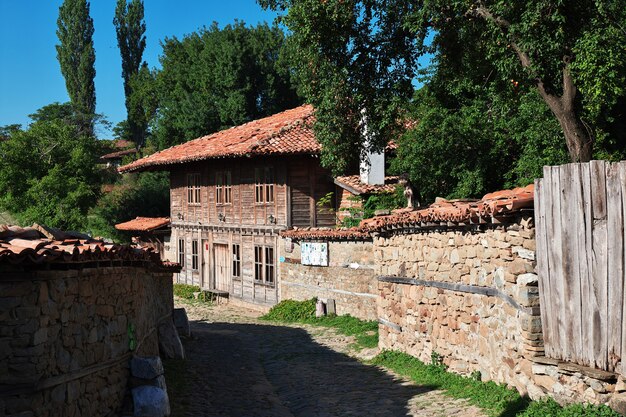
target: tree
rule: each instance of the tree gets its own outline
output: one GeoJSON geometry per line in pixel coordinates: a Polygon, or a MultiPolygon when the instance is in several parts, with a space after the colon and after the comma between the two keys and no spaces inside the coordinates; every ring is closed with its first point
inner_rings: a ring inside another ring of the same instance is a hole
{"type": "Polygon", "coordinates": [[[89,14],[90,6],[89,2],[85,0],[65,0],[59,9],[58,25],[57,34],[60,43],[56,45],[57,57],[66,83],[66,87],[75,113],[80,121],[81,127],[85,133],[93,135],[94,120],[96,105],[96,100],[94,79],[96,74],[95,67],[95,52],[92,39],[94,31],[93,21],[89,14]]]}
{"type": "MultiPolygon", "coordinates": [[[[255,119],[297,106],[300,101],[291,82],[291,68],[288,62],[281,60],[285,42],[285,34],[277,27],[270,27],[265,24],[254,27],[246,27],[244,23],[238,22],[220,29],[217,24],[187,36],[181,40],[175,38],[167,39],[163,42],[162,68],[156,75],[156,94],[158,98],[158,114],[153,133],[159,148],[164,148],[255,119]]],[[[150,83],[146,81],[143,96],[151,100],[150,83]]],[[[146,80],[150,73],[144,73],[146,80]]]]}
{"type": "Polygon", "coordinates": [[[139,73],[146,44],[145,32],[146,28],[144,20],[144,6],[142,0],[132,0],[128,5],[127,0],[118,0],[113,21],[116,28],[117,40],[122,60],[122,76],[124,83],[125,101],[127,112],[127,120],[131,138],[138,148],[144,144],[147,127],[147,122],[140,107],[137,109],[136,102],[132,97],[134,92],[131,79],[139,73]]]}
{"type": "Polygon", "coordinates": [[[96,152],[96,141],[92,136],[79,133],[77,126],[60,119],[49,119],[47,110],[64,108],[56,103],[38,110],[35,114],[42,118],[31,123],[28,129],[13,131],[7,140],[0,141],[0,207],[12,213],[24,224],[36,222],[65,229],[81,229],[84,225],[86,213],[97,197],[99,180],[95,170],[96,152]]]}
{"type": "MultiPolygon", "coordinates": [[[[495,82],[506,95],[505,80],[523,92],[534,89],[558,120],[571,161],[587,161],[592,155],[594,139],[619,130],[611,128],[624,116],[617,109],[626,94],[626,52],[623,47],[626,40],[626,8],[623,1],[603,2],[584,0],[548,1],[417,0],[406,2],[369,1],[261,0],[262,5],[288,11],[282,18],[293,34],[301,64],[300,71],[304,75],[307,96],[318,108],[318,127],[325,143],[341,142],[337,133],[358,129],[358,112],[366,108],[368,127],[375,135],[374,142],[379,148],[394,126],[393,119],[398,101],[405,102],[410,98],[410,81],[420,74],[415,63],[425,53],[434,53],[434,64],[427,76],[477,89],[495,82]],[[469,58],[476,66],[465,65],[463,60],[469,58]],[[382,111],[383,117],[375,116],[382,111]]],[[[327,151],[336,154],[325,158],[327,164],[341,167],[341,155],[345,153],[345,143],[335,148],[327,147],[327,151]]],[[[350,137],[347,142],[360,142],[350,137]]],[[[608,142],[620,142],[609,137],[608,142]]]]}

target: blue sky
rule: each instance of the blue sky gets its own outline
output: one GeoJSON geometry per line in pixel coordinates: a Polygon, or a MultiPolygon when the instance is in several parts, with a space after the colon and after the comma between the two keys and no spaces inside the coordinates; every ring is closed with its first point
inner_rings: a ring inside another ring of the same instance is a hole
{"type": "MultiPolygon", "coordinates": [[[[69,101],[56,56],[55,46],[58,42],[56,35],[56,21],[62,0],[0,0],[0,96],[0,126],[15,123],[26,125],[29,121],[28,116],[47,103],[69,101]]],[[[147,44],[143,59],[152,67],[159,66],[158,58],[161,52],[160,41],[167,37],[181,37],[215,21],[221,26],[231,23],[236,19],[252,24],[265,21],[272,22],[276,14],[262,10],[255,0],[144,0],[147,44]]],[[[97,112],[104,114],[113,125],[126,118],[121,71],[121,62],[113,24],[115,0],[91,0],[91,13],[95,26],[94,41],[96,53],[96,78],[97,112]]],[[[98,137],[103,138],[111,137],[110,132],[99,130],[98,137]]]]}

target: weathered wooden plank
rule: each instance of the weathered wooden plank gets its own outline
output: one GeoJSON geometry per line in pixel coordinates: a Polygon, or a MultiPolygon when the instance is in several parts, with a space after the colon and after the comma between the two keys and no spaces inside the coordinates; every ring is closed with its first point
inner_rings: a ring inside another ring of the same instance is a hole
{"type": "Polygon", "coordinates": [[[623,211],[620,177],[620,164],[609,164],[607,174],[607,243],[608,277],[607,288],[608,292],[607,327],[607,354],[608,366],[605,370],[614,371],[621,357],[621,344],[622,330],[620,324],[622,320],[622,306],[624,267],[624,234],[623,211]]]}
{"type": "Polygon", "coordinates": [[[545,184],[549,184],[550,176],[535,180],[535,192],[534,205],[536,229],[536,245],[537,267],[538,280],[540,300],[540,308],[543,334],[544,344],[546,351],[546,355],[551,356],[553,347],[552,318],[550,314],[550,304],[552,299],[550,287],[550,273],[546,227],[546,205],[550,196],[546,191],[545,184]]]}
{"type": "Polygon", "coordinates": [[[563,306],[564,318],[563,323],[567,340],[567,360],[579,362],[585,360],[582,355],[581,306],[578,243],[578,234],[576,228],[572,227],[572,224],[580,225],[582,216],[579,212],[578,208],[582,199],[582,193],[579,186],[580,171],[577,164],[568,164],[560,168],[560,175],[562,194],[561,206],[563,212],[560,218],[561,222],[563,286],[563,306]]]}
{"type": "Polygon", "coordinates": [[[549,263],[551,270],[549,276],[550,281],[551,301],[548,306],[550,310],[552,339],[551,357],[558,359],[564,359],[567,347],[565,337],[565,329],[562,325],[563,296],[561,250],[561,227],[560,218],[562,214],[560,200],[561,192],[559,179],[560,167],[546,167],[548,172],[544,172],[544,178],[549,179],[549,183],[546,184],[546,190],[550,197],[546,202],[546,232],[549,239],[549,245],[548,249],[549,263]]]}
{"type": "Polygon", "coordinates": [[[591,182],[590,165],[586,163],[580,165],[580,179],[582,194],[582,207],[578,208],[582,211],[583,216],[580,224],[576,226],[579,236],[579,268],[581,295],[581,326],[583,342],[583,354],[592,367],[595,362],[593,332],[593,315],[594,309],[592,293],[593,284],[592,265],[593,258],[592,253],[592,227],[593,225],[591,197],[591,182]]]}
{"type": "Polygon", "coordinates": [[[622,361],[621,371],[620,369],[615,370],[623,375],[626,375],[626,349],[626,326],[622,323],[626,315],[626,286],[624,282],[626,278],[626,228],[624,224],[626,217],[626,162],[619,162],[619,180],[621,191],[622,213],[623,225],[622,223],[623,231],[622,235],[623,243],[623,255],[622,260],[624,267],[623,267],[621,280],[622,286],[622,290],[621,294],[622,300],[622,314],[619,323],[621,323],[621,332],[622,330],[621,341],[620,354],[622,361]]]}
{"type": "Polygon", "coordinates": [[[591,291],[591,300],[593,308],[593,323],[594,357],[596,366],[602,369],[606,369],[608,364],[607,351],[607,311],[608,307],[607,286],[608,276],[607,263],[607,224],[606,201],[606,165],[604,161],[594,161],[590,162],[591,178],[592,216],[593,220],[592,237],[592,273],[593,279],[591,291]]]}

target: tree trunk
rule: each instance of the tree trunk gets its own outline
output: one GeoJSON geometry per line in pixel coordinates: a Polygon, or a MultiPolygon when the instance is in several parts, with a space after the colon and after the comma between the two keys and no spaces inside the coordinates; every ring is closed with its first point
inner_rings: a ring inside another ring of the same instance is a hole
{"type": "Polygon", "coordinates": [[[559,122],[564,134],[571,162],[589,162],[592,157],[592,151],[593,139],[588,133],[582,121],[578,118],[573,110],[565,111],[562,109],[556,110],[550,107],[559,122]]]}

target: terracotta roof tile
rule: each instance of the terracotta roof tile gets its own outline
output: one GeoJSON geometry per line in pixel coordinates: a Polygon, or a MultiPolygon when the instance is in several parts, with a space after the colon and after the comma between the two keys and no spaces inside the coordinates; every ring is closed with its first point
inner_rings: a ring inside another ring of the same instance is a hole
{"type": "Polygon", "coordinates": [[[151,249],[136,248],[131,246],[108,243],[100,240],[85,238],[81,234],[74,232],[63,232],[58,230],[37,225],[32,227],[22,228],[18,226],[0,225],[0,264],[26,265],[70,263],[79,263],[99,261],[140,261],[152,263],[155,267],[176,272],[181,268],[176,264],[162,262],[158,253],[151,249]]]}
{"type": "Polygon", "coordinates": [[[442,222],[462,223],[467,222],[479,222],[481,218],[487,218],[489,222],[492,217],[500,217],[513,214],[523,208],[532,208],[534,203],[534,184],[526,187],[500,191],[487,194],[479,201],[465,200],[449,200],[440,199],[434,204],[427,208],[414,211],[400,210],[388,216],[380,216],[364,220],[360,223],[360,229],[364,231],[378,231],[386,228],[419,225],[423,223],[442,222]]]}
{"type": "Polygon", "coordinates": [[[301,229],[296,228],[281,232],[281,236],[298,240],[303,239],[309,239],[314,240],[318,239],[339,240],[364,240],[371,239],[370,234],[357,228],[307,228],[301,229]]]}
{"type": "Polygon", "coordinates": [[[308,104],[267,117],[253,121],[199,138],[161,151],[138,160],[119,168],[119,172],[130,172],[144,169],[155,166],[175,164],[217,158],[222,158],[251,155],[318,154],[321,148],[315,137],[312,129],[314,108],[308,104]]]}
{"type": "Polygon", "coordinates": [[[149,217],[138,217],[134,219],[123,223],[115,225],[115,228],[119,230],[132,231],[151,231],[166,226],[170,225],[170,219],[166,217],[151,218],[149,217]]]}
{"type": "Polygon", "coordinates": [[[110,153],[101,156],[100,159],[105,159],[103,160],[110,159],[119,159],[124,156],[129,155],[133,155],[137,153],[137,149],[125,149],[127,150],[123,150],[110,153]]]}
{"type": "Polygon", "coordinates": [[[362,183],[359,175],[353,175],[349,176],[341,176],[335,178],[335,183],[341,187],[346,189],[356,195],[363,194],[368,194],[391,193],[395,191],[399,178],[398,176],[389,176],[385,177],[385,184],[381,185],[371,185],[362,183]]]}

